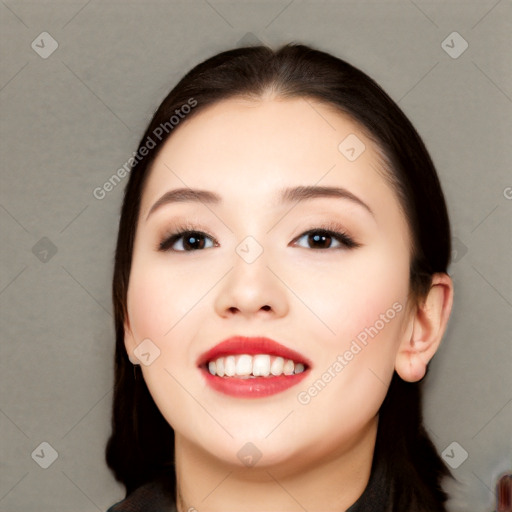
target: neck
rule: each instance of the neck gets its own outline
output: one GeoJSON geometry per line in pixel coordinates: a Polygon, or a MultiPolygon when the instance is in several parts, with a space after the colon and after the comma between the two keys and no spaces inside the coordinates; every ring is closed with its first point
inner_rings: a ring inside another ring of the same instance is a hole
{"type": "Polygon", "coordinates": [[[348,448],[313,454],[300,460],[296,456],[290,461],[270,466],[245,468],[223,461],[176,433],[175,442],[177,489],[177,512],[222,512],[242,510],[249,512],[293,510],[314,512],[327,510],[343,512],[357,501],[367,486],[370,476],[377,431],[378,418],[374,417],[348,448]]]}

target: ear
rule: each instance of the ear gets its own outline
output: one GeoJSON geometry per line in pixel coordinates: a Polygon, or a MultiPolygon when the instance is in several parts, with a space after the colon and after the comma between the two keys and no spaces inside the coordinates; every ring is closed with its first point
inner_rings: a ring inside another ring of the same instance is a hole
{"type": "Polygon", "coordinates": [[[127,314],[124,324],[124,342],[126,351],[129,359],[132,364],[141,364],[137,358],[134,354],[134,351],[136,347],[136,341],[131,329],[129,319],[127,314]]]}
{"type": "Polygon", "coordinates": [[[427,296],[423,302],[417,306],[411,315],[407,329],[398,349],[395,362],[395,370],[404,381],[415,382],[423,378],[427,369],[427,365],[437,350],[447,326],[453,302],[453,284],[450,276],[444,273],[437,273],[433,275],[431,287],[427,296]]]}

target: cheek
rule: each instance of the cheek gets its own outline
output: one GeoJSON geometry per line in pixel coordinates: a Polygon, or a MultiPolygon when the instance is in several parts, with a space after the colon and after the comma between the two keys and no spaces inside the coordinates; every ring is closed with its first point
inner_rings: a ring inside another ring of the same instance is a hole
{"type": "Polygon", "coordinates": [[[313,275],[305,273],[297,287],[316,318],[324,324],[326,329],[319,322],[319,331],[323,330],[322,338],[334,347],[340,349],[361,333],[362,340],[366,329],[376,324],[379,331],[396,334],[399,330],[401,315],[396,309],[404,309],[409,287],[408,257],[390,250],[373,250],[356,254],[355,252],[339,263],[327,266],[313,275]]]}
{"type": "Polygon", "coordinates": [[[134,260],[128,293],[128,311],[132,328],[141,338],[170,339],[182,320],[190,313],[206,290],[206,283],[202,291],[204,280],[187,274],[179,265],[172,265],[162,257],[148,259],[143,256],[134,260]]]}
{"type": "Polygon", "coordinates": [[[146,262],[143,257],[134,260],[128,292],[128,313],[135,346],[148,338],[153,343],[149,345],[157,356],[149,365],[141,365],[145,380],[155,401],[162,406],[164,398],[158,395],[162,392],[175,394],[179,392],[170,374],[175,375],[176,369],[187,367],[188,346],[186,331],[191,329],[188,313],[193,306],[192,298],[186,292],[189,288],[183,278],[169,268],[165,268],[155,260],[146,262]]]}
{"type": "MultiPolygon", "coordinates": [[[[159,350],[159,357],[150,365],[142,368],[148,384],[155,383],[152,392],[157,392],[160,380],[169,381],[169,372],[181,380],[190,378],[196,373],[195,360],[198,352],[194,350],[195,333],[213,316],[210,291],[223,272],[212,265],[208,271],[196,264],[180,262],[176,256],[173,261],[165,255],[146,254],[142,251],[134,257],[128,293],[128,314],[136,345],[145,339],[150,339],[159,350]]],[[[171,378],[171,386],[175,385],[171,378]]]]}
{"type": "Polygon", "coordinates": [[[308,382],[298,390],[297,400],[300,404],[301,420],[310,432],[329,431],[323,440],[314,439],[315,449],[329,449],[335,437],[341,443],[355,435],[376,415],[386,395],[394,370],[394,363],[402,329],[405,305],[400,295],[405,291],[391,279],[383,279],[378,282],[369,280],[360,290],[345,294],[343,289],[332,295],[337,306],[325,313],[326,322],[336,334],[319,337],[317,354],[321,354],[308,382]],[[339,307],[345,307],[340,312],[339,307]]]}
{"type": "Polygon", "coordinates": [[[307,385],[301,388],[298,402],[305,406],[303,420],[314,430],[322,427],[322,418],[327,409],[334,422],[344,425],[348,431],[357,432],[368,419],[374,417],[383,401],[393,374],[396,352],[401,338],[409,283],[409,261],[407,253],[381,247],[373,251],[363,252],[335,268],[331,265],[324,278],[329,274],[329,280],[320,280],[321,276],[303,281],[303,287],[312,289],[303,292],[306,297],[317,297],[310,305],[317,317],[307,322],[311,327],[316,320],[318,333],[323,332],[318,338],[317,364],[307,385]],[[312,294],[314,284],[324,283],[312,294]],[[319,317],[329,330],[317,321],[319,317]]]}
{"type": "MultiPolygon", "coordinates": [[[[201,304],[197,301],[206,293],[194,285],[200,283],[200,279],[192,281],[181,273],[177,273],[174,267],[158,261],[154,258],[150,261],[145,261],[141,256],[132,270],[128,295],[128,311],[136,345],[145,339],[150,339],[158,349],[158,356],[150,365],[141,367],[147,387],[158,408],[172,427],[180,426],[180,418],[197,417],[203,413],[182,387],[183,383],[189,382],[195,371],[190,349],[190,340],[197,323],[194,314],[201,310],[201,304]]],[[[180,428],[187,429],[185,424],[180,428]]]]}
{"type": "Polygon", "coordinates": [[[130,321],[130,326],[138,344],[143,339],[148,338],[155,341],[161,338],[166,329],[170,327],[170,317],[169,312],[166,313],[161,297],[164,292],[161,285],[158,287],[154,281],[153,276],[146,274],[143,279],[139,279],[136,272],[131,278],[128,294],[128,313],[130,321]]]}

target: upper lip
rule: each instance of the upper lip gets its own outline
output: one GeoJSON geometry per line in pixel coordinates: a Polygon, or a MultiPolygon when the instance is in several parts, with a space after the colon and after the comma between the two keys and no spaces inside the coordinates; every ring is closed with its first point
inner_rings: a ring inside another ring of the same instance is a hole
{"type": "Polygon", "coordinates": [[[297,363],[301,363],[306,367],[311,367],[311,362],[304,356],[298,352],[287,347],[269,338],[261,336],[254,337],[238,336],[233,336],[219,343],[201,355],[197,362],[198,366],[202,366],[215,359],[228,355],[247,354],[251,355],[266,354],[283,357],[285,359],[290,359],[297,363]]]}

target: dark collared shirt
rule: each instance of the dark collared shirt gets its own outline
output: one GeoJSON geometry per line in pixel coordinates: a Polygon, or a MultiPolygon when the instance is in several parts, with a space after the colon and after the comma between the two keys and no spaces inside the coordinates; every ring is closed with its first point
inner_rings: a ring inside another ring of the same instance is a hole
{"type": "MultiPolygon", "coordinates": [[[[171,477],[164,480],[156,480],[146,484],[138,488],[125,499],[110,507],[106,512],[177,512],[176,505],[168,488],[171,477]]],[[[372,470],[368,484],[363,493],[353,505],[346,510],[346,512],[388,512],[389,508],[388,501],[389,499],[381,465],[377,465],[372,470]]]]}

